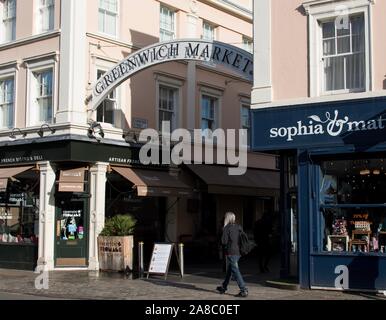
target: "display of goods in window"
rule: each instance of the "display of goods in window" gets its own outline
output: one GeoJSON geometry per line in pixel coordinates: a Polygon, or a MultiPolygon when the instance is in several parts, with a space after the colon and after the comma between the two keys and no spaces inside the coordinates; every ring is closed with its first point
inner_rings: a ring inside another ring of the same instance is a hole
{"type": "Polygon", "coordinates": [[[333,235],[347,235],[347,220],[343,219],[336,219],[333,224],[333,235]]]}

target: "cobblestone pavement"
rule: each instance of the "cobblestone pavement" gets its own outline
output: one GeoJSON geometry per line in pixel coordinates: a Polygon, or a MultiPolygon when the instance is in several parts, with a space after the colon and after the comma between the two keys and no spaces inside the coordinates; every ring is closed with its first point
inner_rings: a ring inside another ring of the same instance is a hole
{"type": "MultiPolygon", "coordinates": [[[[234,282],[228,290],[229,294],[221,295],[217,294],[214,289],[221,282],[222,274],[213,272],[188,274],[182,279],[176,274],[169,275],[166,281],[162,278],[153,277],[149,279],[131,279],[122,275],[83,271],[57,271],[49,273],[49,290],[36,290],[34,285],[37,274],[31,272],[0,269],[0,292],[11,293],[61,299],[132,300],[237,300],[234,296],[239,290],[234,282]]],[[[264,278],[254,278],[246,273],[245,277],[250,293],[247,299],[256,300],[360,300],[376,298],[369,295],[326,291],[311,291],[307,290],[291,291],[268,287],[264,285],[264,278]]]]}

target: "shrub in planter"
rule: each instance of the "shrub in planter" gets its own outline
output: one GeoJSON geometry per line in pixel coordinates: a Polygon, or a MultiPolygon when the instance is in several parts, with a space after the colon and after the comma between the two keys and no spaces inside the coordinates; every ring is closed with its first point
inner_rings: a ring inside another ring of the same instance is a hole
{"type": "Polygon", "coordinates": [[[129,215],[117,215],[105,221],[105,226],[98,238],[98,249],[100,269],[106,271],[124,271],[128,269],[133,270],[133,246],[134,242],[133,235],[136,223],[137,222],[133,216],[129,215]]]}

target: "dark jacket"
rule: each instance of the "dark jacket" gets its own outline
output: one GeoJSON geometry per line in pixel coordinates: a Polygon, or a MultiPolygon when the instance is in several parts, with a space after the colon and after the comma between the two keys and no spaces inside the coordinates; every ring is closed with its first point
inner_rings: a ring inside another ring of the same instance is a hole
{"type": "Polygon", "coordinates": [[[235,224],[229,224],[223,229],[222,240],[222,244],[225,250],[225,254],[227,255],[231,255],[240,256],[239,241],[240,230],[241,228],[239,225],[235,224]]]}

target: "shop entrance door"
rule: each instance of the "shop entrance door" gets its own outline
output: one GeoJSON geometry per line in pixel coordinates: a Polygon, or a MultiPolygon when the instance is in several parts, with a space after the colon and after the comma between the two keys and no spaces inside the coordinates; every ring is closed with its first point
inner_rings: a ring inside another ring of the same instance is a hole
{"type": "Polygon", "coordinates": [[[298,212],[297,207],[298,209],[297,200],[297,195],[295,194],[290,194],[290,215],[291,235],[291,239],[290,262],[290,275],[296,277],[298,277],[298,212]]]}
{"type": "Polygon", "coordinates": [[[87,199],[83,198],[75,199],[64,198],[62,199],[57,199],[56,208],[55,253],[55,267],[87,267],[88,263],[87,259],[88,255],[88,212],[87,199]]]}

